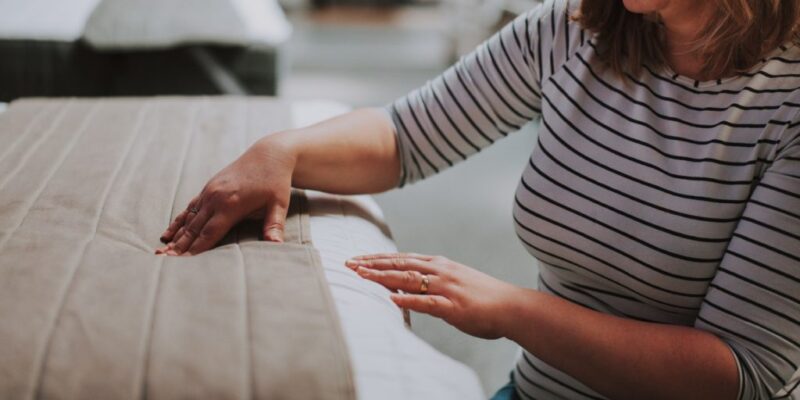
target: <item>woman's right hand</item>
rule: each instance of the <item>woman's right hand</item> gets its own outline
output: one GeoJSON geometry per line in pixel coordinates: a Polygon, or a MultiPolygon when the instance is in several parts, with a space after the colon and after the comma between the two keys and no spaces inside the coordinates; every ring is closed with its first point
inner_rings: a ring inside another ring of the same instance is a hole
{"type": "Polygon", "coordinates": [[[280,133],[259,140],[235,161],[216,174],[203,189],[174,220],[163,234],[160,240],[166,245],[156,250],[156,254],[177,255],[194,255],[212,248],[236,224],[258,210],[264,210],[263,236],[265,240],[281,242],[291,194],[292,176],[297,158],[290,149],[280,138],[280,133]]]}

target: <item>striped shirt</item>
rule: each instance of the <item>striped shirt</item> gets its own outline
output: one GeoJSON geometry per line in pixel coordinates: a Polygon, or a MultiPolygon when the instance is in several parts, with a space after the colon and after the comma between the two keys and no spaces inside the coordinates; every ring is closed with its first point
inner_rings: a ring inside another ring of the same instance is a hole
{"type": "MultiPolygon", "coordinates": [[[[739,369],[739,399],[800,398],[800,320],[800,49],[790,44],[774,51],[749,73],[723,80],[699,82],[666,70],[647,68],[639,75],[616,76],[597,56],[594,36],[568,17],[572,10],[565,0],[549,0],[511,23],[440,76],[387,107],[395,125],[402,161],[401,186],[430,176],[467,158],[534,119],[540,119],[538,142],[522,175],[514,200],[513,218],[519,239],[540,263],[539,289],[603,313],[645,321],[690,326],[718,335],[731,349],[739,369]]],[[[518,393],[525,399],[599,399],[603,397],[572,377],[542,362],[533,354],[523,351],[514,370],[518,393]]]]}

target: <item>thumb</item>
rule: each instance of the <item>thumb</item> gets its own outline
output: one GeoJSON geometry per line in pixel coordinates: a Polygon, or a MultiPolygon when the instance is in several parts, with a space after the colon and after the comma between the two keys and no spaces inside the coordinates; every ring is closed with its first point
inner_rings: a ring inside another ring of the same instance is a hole
{"type": "Polygon", "coordinates": [[[288,208],[289,203],[288,199],[284,200],[279,200],[277,199],[267,206],[263,229],[263,234],[264,240],[275,242],[284,242],[284,231],[288,208]]]}

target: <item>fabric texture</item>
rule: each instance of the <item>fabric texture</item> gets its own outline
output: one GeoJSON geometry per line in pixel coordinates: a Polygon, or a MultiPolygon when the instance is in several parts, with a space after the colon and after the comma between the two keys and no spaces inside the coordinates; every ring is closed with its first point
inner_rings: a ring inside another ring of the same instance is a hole
{"type": "MultiPolygon", "coordinates": [[[[442,354],[405,327],[402,311],[390,300],[390,291],[382,285],[362,278],[344,265],[346,259],[360,255],[397,251],[379,207],[371,196],[339,196],[307,190],[312,240],[321,257],[323,267],[335,303],[337,307],[353,366],[357,391],[360,399],[398,400],[415,399],[459,400],[478,400],[486,398],[476,374],[466,366],[442,354]]],[[[315,121],[308,121],[297,125],[302,126],[315,121]]]]}
{"type": "MultiPolygon", "coordinates": [[[[395,124],[402,155],[402,185],[429,177],[471,156],[534,119],[541,119],[538,141],[516,191],[513,218],[519,238],[540,263],[539,289],[601,312],[644,321],[691,326],[716,334],[730,347],[740,370],[740,399],[800,398],[800,213],[800,49],[795,45],[780,46],[748,73],[717,81],[699,82],[669,71],[646,67],[640,76],[614,74],[598,57],[595,38],[569,17],[579,1],[550,0],[514,20],[480,47],[437,78],[387,107],[395,124]]],[[[580,382],[524,351],[517,365],[515,377],[520,393],[526,398],[596,399],[603,397],[580,382]]]]}
{"type": "Polygon", "coordinates": [[[287,227],[287,243],[277,244],[258,240],[260,222],[254,221],[237,226],[218,248],[195,257],[161,257],[153,254],[164,227],[215,172],[231,161],[259,136],[291,126],[289,105],[273,100],[159,98],[155,99],[77,100],[28,100],[16,102],[0,117],[0,321],[0,398],[177,398],[354,399],[355,392],[347,348],[317,252],[309,244],[308,218],[303,193],[296,193],[287,227]]]}

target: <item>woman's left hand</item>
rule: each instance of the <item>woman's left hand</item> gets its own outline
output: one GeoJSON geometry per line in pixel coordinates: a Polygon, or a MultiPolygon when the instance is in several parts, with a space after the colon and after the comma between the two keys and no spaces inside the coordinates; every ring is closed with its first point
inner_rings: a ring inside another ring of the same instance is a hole
{"type": "Polygon", "coordinates": [[[439,317],[460,330],[471,335],[487,339],[495,339],[505,336],[506,328],[513,319],[515,303],[524,289],[496,279],[481,272],[443,257],[414,254],[391,253],[360,256],[347,261],[346,265],[355,271],[362,277],[378,283],[393,291],[402,290],[404,294],[392,293],[391,298],[400,307],[439,317]],[[427,278],[427,289],[425,292],[424,283],[427,278]]]}

